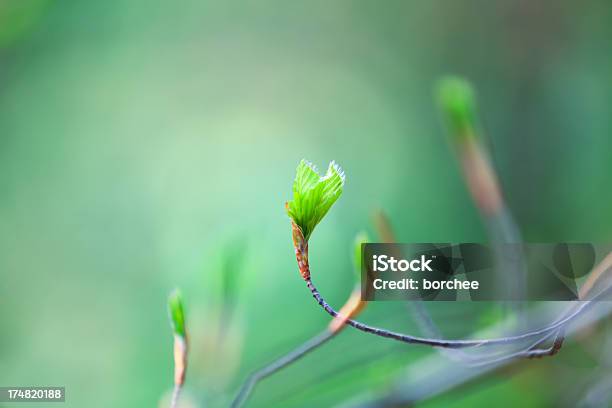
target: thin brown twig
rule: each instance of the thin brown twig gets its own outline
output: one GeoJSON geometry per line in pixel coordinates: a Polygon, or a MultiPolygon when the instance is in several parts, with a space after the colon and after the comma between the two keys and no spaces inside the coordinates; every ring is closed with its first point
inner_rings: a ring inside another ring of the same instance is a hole
{"type": "MultiPolygon", "coordinates": [[[[347,319],[346,324],[364,332],[410,344],[418,344],[455,349],[462,348],[507,344],[545,334],[560,327],[569,322],[581,313],[589,304],[589,302],[582,302],[571,314],[555,323],[532,331],[513,336],[476,340],[449,340],[430,338],[424,338],[396,332],[368,325],[352,319],[347,319]]],[[[316,301],[327,313],[335,317],[339,313],[331,307],[324,299],[314,285],[309,277],[305,280],[308,287],[316,301]]]]}
{"type": "MultiPolygon", "coordinates": [[[[422,344],[436,347],[453,348],[461,348],[485,346],[500,344],[509,344],[518,341],[549,333],[551,331],[561,327],[579,315],[592,302],[582,302],[570,313],[553,324],[528,332],[523,333],[518,335],[487,339],[477,340],[448,340],[429,338],[424,338],[396,332],[368,325],[352,319],[346,319],[346,324],[364,332],[410,344],[422,344]]],[[[298,226],[292,222],[293,240],[300,273],[305,281],[312,295],[319,305],[329,314],[334,317],[338,316],[338,312],[326,302],[312,282],[310,269],[308,259],[308,244],[304,239],[298,226]]],[[[601,293],[595,296],[599,297],[601,293]]]]}

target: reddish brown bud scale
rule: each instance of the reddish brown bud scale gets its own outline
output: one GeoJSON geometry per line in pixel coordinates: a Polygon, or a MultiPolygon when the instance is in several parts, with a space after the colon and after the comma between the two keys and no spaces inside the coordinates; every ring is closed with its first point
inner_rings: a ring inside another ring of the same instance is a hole
{"type": "Polygon", "coordinates": [[[303,279],[306,280],[310,278],[310,274],[308,256],[308,242],[304,238],[303,234],[300,228],[292,221],[292,236],[295,252],[297,263],[298,263],[299,271],[303,279]]]}

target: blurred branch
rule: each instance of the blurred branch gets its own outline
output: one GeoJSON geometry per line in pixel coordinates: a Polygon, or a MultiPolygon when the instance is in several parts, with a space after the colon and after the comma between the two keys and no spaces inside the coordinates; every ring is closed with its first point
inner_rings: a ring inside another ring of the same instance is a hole
{"type": "MultiPolygon", "coordinates": [[[[442,338],[442,334],[439,328],[435,323],[422,301],[418,300],[414,300],[405,302],[411,313],[410,313],[416,322],[421,332],[428,337],[442,338]]],[[[382,242],[389,243],[397,242],[390,220],[383,210],[377,210],[373,215],[375,227],[382,242]]],[[[450,351],[445,349],[440,349],[441,352],[450,351]]],[[[459,352],[457,349],[455,352],[459,352]]]]}
{"type": "Polygon", "coordinates": [[[359,313],[364,307],[366,302],[361,301],[360,287],[356,287],[353,291],[342,309],[340,314],[331,321],[325,330],[320,333],[292,351],[250,375],[243,384],[231,405],[232,408],[236,408],[242,406],[247,400],[257,384],[262,380],[268,377],[298,360],[307,354],[321,346],[341,332],[344,327],[346,319],[359,313]]]}
{"type": "MultiPolygon", "coordinates": [[[[370,394],[359,395],[341,406],[345,407],[376,408],[404,406],[433,397],[472,380],[493,370],[498,369],[520,358],[533,358],[553,355],[558,352],[565,338],[565,331],[569,336],[612,315],[612,304],[608,301],[612,286],[612,252],[592,271],[593,285],[586,282],[581,289],[581,302],[571,304],[556,322],[562,322],[558,330],[549,332],[520,351],[478,364],[473,365],[457,363],[451,364],[439,354],[431,355],[411,365],[391,389],[381,396],[374,396],[370,394]],[[549,347],[541,349],[537,348],[541,343],[554,337],[553,343],[549,347]],[[581,315],[580,319],[567,320],[567,317],[581,315]]],[[[546,315],[555,304],[550,302],[543,302],[536,311],[535,315],[546,315]]],[[[500,322],[492,330],[501,330],[508,322],[500,322]]],[[[600,393],[598,388],[594,393],[600,393]]]]}
{"type": "Polygon", "coordinates": [[[496,256],[497,270],[501,280],[500,282],[504,291],[510,291],[512,298],[520,299],[525,292],[527,279],[525,263],[520,248],[515,249],[513,256],[509,257],[507,248],[502,252],[502,244],[523,242],[518,227],[505,203],[496,172],[491,164],[487,150],[483,145],[477,111],[476,97],[473,88],[466,80],[456,77],[446,77],[438,82],[437,95],[440,110],[445,120],[450,138],[461,164],[462,171],[466,184],[486,226],[496,256]]]}
{"type": "MultiPolygon", "coordinates": [[[[440,355],[433,354],[416,362],[409,367],[392,389],[383,396],[361,395],[357,396],[342,406],[347,407],[374,408],[404,406],[433,397],[472,380],[487,373],[500,368],[516,360],[512,359],[499,360],[486,365],[475,367],[462,364],[451,364],[440,355]]],[[[597,302],[588,312],[583,314],[581,319],[575,319],[566,332],[570,335],[599,321],[612,315],[612,304],[608,302],[597,302]]],[[[546,315],[550,304],[543,304],[538,311],[546,315]]]]}
{"type": "MultiPolygon", "coordinates": [[[[432,354],[410,365],[391,390],[380,396],[369,393],[356,396],[341,406],[344,407],[375,408],[389,407],[408,406],[418,401],[422,401],[443,393],[492,371],[503,367],[516,360],[507,359],[493,362],[486,365],[475,367],[457,363],[450,365],[448,360],[439,354],[432,354]]],[[[568,334],[572,334],[612,314],[612,305],[608,302],[598,302],[589,312],[584,314],[583,318],[575,320],[568,328],[568,334]]],[[[543,314],[547,313],[550,305],[544,303],[539,310],[543,314]]],[[[499,327],[504,327],[502,322],[499,327]]]]}
{"type": "Polygon", "coordinates": [[[276,360],[270,364],[255,372],[248,377],[241,387],[231,406],[233,408],[241,407],[247,400],[257,384],[265,378],[277,372],[283,368],[295,362],[310,352],[321,346],[333,337],[335,333],[327,329],[309,340],[294,350],[276,360]]]}
{"type": "MultiPolygon", "coordinates": [[[[243,384],[231,405],[232,408],[236,408],[242,406],[247,400],[257,384],[262,380],[268,377],[291,364],[297,361],[305,355],[321,346],[341,332],[344,328],[347,320],[359,314],[368,303],[361,299],[361,293],[359,281],[359,273],[356,273],[356,283],[354,288],[339,314],[332,319],[326,329],[320,333],[292,351],[250,375],[243,384]]],[[[355,254],[360,248],[362,243],[367,242],[367,236],[362,233],[356,237],[355,246],[355,254]]],[[[354,269],[358,272],[358,264],[354,264],[354,269]]]]}
{"type": "MultiPolygon", "coordinates": [[[[425,400],[448,391],[456,387],[469,382],[487,373],[505,366],[517,360],[513,359],[503,359],[479,366],[471,366],[459,363],[449,364],[449,360],[438,354],[433,354],[410,365],[391,390],[380,396],[370,393],[358,395],[340,406],[345,407],[374,408],[406,406],[425,400]]],[[[608,302],[598,302],[589,312],[584,314],[583,318],[575,320],[568,330],[568,334],[572,334],[600,320],[612,315],[612,305],[608,302]]],[[[543,305],[541,309],[546,309],[547,305],[543,305]]]]}
{"type": "Polygon", "coordinates": [[[583,393],[576,406],[583,408],[598,407],[609,405],[612,395],[612,357],[608,351],[612,345],[612,337],[609,330],[605,332],[605,338],[599,354],[598,359],[601,364],[597,373],[591,376],[586,383],[587,389],[583,393]]]}
{"type": "Polygon", "coordinates": [[[374,212],[372,216],[374,225],[376,229],[378,235],[382,242],[387,243],[392,243],[396,242],[396,237],[390,222],[389,218],[383,209],[379,209],[374,212]]]}

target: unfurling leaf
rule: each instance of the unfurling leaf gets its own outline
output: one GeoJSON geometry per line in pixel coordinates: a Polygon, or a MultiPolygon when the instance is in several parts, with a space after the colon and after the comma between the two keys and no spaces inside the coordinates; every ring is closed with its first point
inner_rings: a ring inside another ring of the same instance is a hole
{"type": "Polygon", "coordinates": [[[295,180],[293,186],[293,200],[288,202],[286,206],[287,212],[293,221],[300,229],[307,242],[314,229],[327,213],[331,207],[341,195],[345,179],[343,171],[336,163],[332,161],[329,166],[325,175],[321,177],[318,173],[313,165],[305,160],[302,160],[297,168],[295,180]]]}

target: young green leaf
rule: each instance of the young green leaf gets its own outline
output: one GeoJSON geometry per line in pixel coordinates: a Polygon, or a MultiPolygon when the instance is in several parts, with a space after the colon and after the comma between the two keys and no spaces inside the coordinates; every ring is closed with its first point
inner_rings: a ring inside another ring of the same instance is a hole
{"type": "Polygon", "coordinates": [[[341,194],[345,179],[343,171],[335,162],[331,162],[326,173],[323,177],[320,176],[313,165],[305,160],[302,160],[298,166],[296,172],[296,177],[293,186],[293,200],[288,202],[286,206],[288,214],[296,225],[300,228],[306,242],[316,226],[326,214],[341,194]]]}
{"type": "Polygon", "coordinates": [[[475,131],[477,118],[476,111],[476,102],[475,93],[470,83],[465,79],[458,77],[449,76],[441,79],[438,83],[437,88],[437,97],[439,105],[450,132],[461,141],[475,136],[475,131]]]}
{"type": "Polygon", "coordinates": [[[168,308],[169,316],[172,328],[174,334],[183,338],[184,338],[186,333],[185,326],[184,312],[182,298],[180,291],[176,289],[169,295],[168,302],[168,308]]]}

